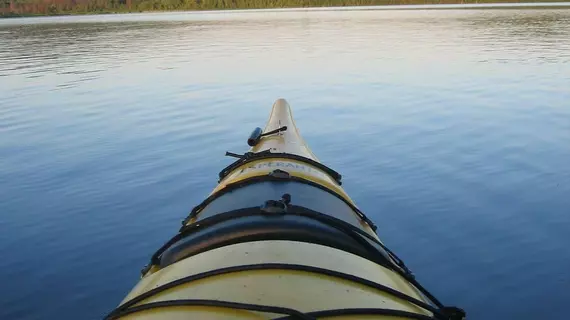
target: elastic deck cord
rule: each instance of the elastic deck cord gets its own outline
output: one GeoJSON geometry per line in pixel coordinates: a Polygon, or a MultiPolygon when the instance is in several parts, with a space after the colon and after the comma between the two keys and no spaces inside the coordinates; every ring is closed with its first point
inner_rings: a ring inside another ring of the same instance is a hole
{"type": "MultiPolygon", "coordinates": [[[[134,306],[151,297],[180,285],[203,279],[225,274],[248,271],[263,270],[288,270],[315,273],[349,281],[374,289],[410,303],[416,306],[424,309],[432,313],[434,317],[430,317],[415,313],[406,313],[406,315],[416,315],[415,319],[425,319],[450,320],[449,316],[441,312],[441,310],[429,304],[381,284],[356,276],[332,270],[310,266],[294,264],[272,263],[264,263],[260,264],[255,264],[235,266],[217,269],[185,277],[154,288],[126,302],[110,313],[104,320],[113,320],[129,314],[155,308],[184,305],[203,306],[207,305],[283,314],[287,314],[294,319],[315,319],[309,315],[292,309],[278,307],[243,304],[211,300],[180,300],[156,302],[134,306]]],[[[360,310],[369,310],[382,310],[384,313],[391,309],[357,309],[360,310]]],[[[392,310],[388,312],[397,312],[400,310],[392,310]]],[[[333,312],[331,310],[319,312],[333,312]]],[[[333,311],[338,314],[341,311],[333,311]]]]}

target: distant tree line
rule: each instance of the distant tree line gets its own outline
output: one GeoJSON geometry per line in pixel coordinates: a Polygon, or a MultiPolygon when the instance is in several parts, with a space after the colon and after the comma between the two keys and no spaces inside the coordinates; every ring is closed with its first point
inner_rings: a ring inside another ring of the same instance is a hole
{"type": "Polygon", "coordinates": [[[455,4],[459,3],[470,4],[474,3],[517,2],[549,2],[558,0],[0,0],[0,16],[39,15],[50,15],[80,13],[142,12],[143,11],[186,10],[246,9],[263,8],[317,7],[348,6],[383,5],[410,4],[455,4]]]}

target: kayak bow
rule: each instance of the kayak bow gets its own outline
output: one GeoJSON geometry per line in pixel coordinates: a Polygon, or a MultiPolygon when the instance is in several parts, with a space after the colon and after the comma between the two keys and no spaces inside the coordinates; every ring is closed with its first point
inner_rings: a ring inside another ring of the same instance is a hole
{"type": "Polygon", "coordinates": [[[294,122],[290,108],[284,99],[275,102],[265,129],[256,128],[248,140],[251,150],[243,155],[226,153],[238,159],[220,172],[218,185],[206,199],[192,210],[177,234],[156,252],[142,272],[142,278],[122,302],[106,319],[324,319],[335,317],[343,319],[390,319],[394,318],[455,320],[464,318],[465,314],[460,308],[444,306],[417,282],[403,262],[377,238],[375,225],[356,206],[341,186],[341,175],[321,163],[302,138],[294,122]]]}

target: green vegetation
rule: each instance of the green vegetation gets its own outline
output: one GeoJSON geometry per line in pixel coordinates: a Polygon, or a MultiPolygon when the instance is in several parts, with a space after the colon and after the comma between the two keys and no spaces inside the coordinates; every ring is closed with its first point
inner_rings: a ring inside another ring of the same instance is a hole
{"type": "Polygon", "coordinates": [[[554,0],[443,0],[0,0],[0,17],[35,15],[47,15],[93,13],[108,13],[131,12],[177,10],[207,10],[230,9],[277,8],[306,7],[360,6],[373,5],[425,4],[458,4],[493,3],[543,2],[550,2],[554,0]]]}

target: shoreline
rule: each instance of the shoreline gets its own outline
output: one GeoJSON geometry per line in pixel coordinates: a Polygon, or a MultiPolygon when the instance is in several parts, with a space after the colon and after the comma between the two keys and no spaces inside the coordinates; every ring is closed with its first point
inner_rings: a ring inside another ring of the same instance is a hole
{"type": "MultiPolygon", "coordinates": [[[[426,10],[465,9],[518,9],[522,8],[535,9],[549,9],[566,8],[570,9],[570,0],[528,1],[512,1],[508,0],[504,1],[483,0],[475,1],[465,1],[409,0],[367,1],[382,3],[377,5],[361,4],[339,4],[331,3],[324,1],[320,1],[310,2],[303,6],[290,6],[286,5],[280,6],[240,7],[219,7],[211,8],[207,6],[202,7],[190,8],[155,9],[145,10],[135,9],[122,6],[116,8],[89,10],[74,9],[52,10],[45,12],[24,12],[6,11],[7,8],[0,8],[0,18],[51,17],[71,16],[80,15],[104,15],[150,13],[214,12],[235,11],[259,11],[268,10],[275,11],[282,10],[287,11],[334,10],[426,10]]],[[[352,1],[349,0],[342,3],[349,3],[352,1]]]]}

